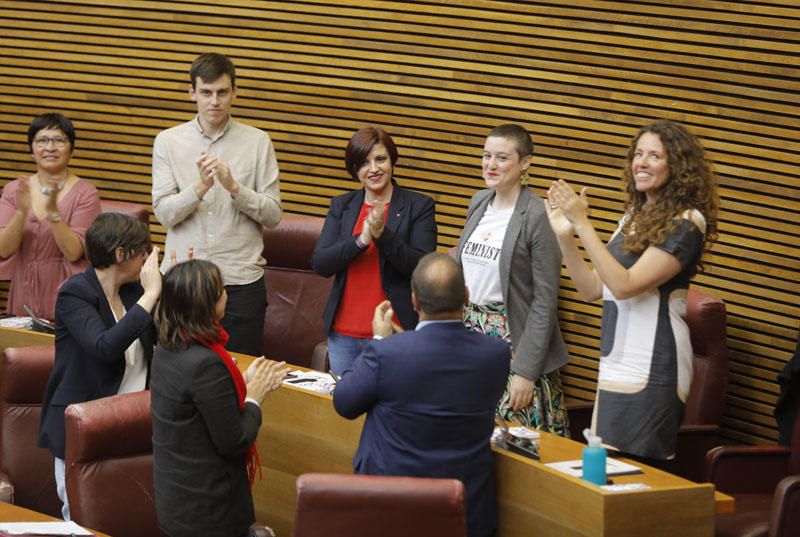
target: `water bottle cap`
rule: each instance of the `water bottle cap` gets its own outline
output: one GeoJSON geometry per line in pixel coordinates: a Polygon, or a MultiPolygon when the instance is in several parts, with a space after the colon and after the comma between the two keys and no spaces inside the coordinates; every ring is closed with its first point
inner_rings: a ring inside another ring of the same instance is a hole
{"type": "Polygon", "coordinates": [[[602,447],[602,438],[592,433],[591,429],[585,428],[583,431],[583,435],[586,439],[589,446],[592,447],[602,447]]]}

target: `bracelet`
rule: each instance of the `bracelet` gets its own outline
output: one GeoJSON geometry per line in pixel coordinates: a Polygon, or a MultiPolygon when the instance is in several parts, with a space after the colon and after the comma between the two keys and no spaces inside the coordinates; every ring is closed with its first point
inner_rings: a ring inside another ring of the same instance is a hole
{"type": "Polygon", "coordinates": [[[59,213],[55,213],[51,214],[47,214],[46,219],[52,223],[54,223],[62,221],[63,219],[62,215],[59,213]]]}

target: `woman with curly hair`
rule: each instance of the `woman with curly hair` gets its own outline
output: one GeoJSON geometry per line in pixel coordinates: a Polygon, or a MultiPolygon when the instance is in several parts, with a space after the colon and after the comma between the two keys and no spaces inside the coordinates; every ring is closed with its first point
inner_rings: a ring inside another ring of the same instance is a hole
{"type": "Polygon", "coordinates": [[[668,459],[674,456],[675,442],[692,376],[692,351],[689,332],[685,321],[687,292],[690,280],[701,266],[701,256],[716,238],[718,201],[716,180],[712,167],[699,140],[681,124],[666,120],[658,120],[640,130],[631,142],[624,170],[624,179],[628,196],[623,217],[607,245],[603,244],[589,220],[587,189],[583,188],[578,196],[564,180],[553,183],[548,193],[548,214],[562,251],[568,272],[579,293],[587,302],[603,298],[603,314],[598,388],[592,424],[594,430],[608,446],[631,455],[655,459],[668,459]],[[578,248],[576,234],[592,264],[586,262],[578,248]]]}

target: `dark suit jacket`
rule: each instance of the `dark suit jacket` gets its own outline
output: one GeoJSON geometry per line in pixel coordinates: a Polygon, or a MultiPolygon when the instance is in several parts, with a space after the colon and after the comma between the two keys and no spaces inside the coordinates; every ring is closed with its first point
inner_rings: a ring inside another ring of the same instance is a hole
{"type": "Polygon", "coordinates": [[[780,394],[774,412],[779,431],[779,445],[790,445],[797,415],[800,410],[800,335],[793,358],[788,361],[778,376],[778,381],[780,388],[780,394]]]}
{"type": "MultiPolygon", "coordinates": [[[[436,249],[437,237],[435,218],[435,205],[431,197],[404,189],[395,183],[383,233],[376,242],[380,255],[380,270],[383,289],[403,327],[410,330],[417,324],[417,316],[411,304],[410,277],[420,258],[436,249]]],[[[330,331],[344,289],[348,264],[363,252],[356,244],[353,232],[366,192],[362,189],[333,198],[311,261],[314,271],[325,277],[335,275],[330,297],[323,313],[326,333],[330,331]]]]}
{"type": "Polygon", "coordinates": [[[155,342],[155,331],[151,314],[135,303],[144,293],[139,282],[124,284],[119,291],[127,314],[117,323],[94,270],[91,266],[85,271],[72,277],[63,284],[57,296],[55,311],[55,344],[56,350],[55,363],[44,396],[38,446],[49,449],[56,457],[64,459],[65,445],[64,411],[68,405],[117,394],[125,370],[124,350],[137,338],[141,341],[149,368],[155,342]]]}
{"type": "Polygon", "coordinates": [[[459,478],[466,488],[469,537],[482,537],[491,534],[496,525],[496,504],[493,460],[489,442],[494,425],[495,408],[504,390],[509,370],[510,346],[502,340],[468,330],[459,322],[440,322],[370,342],[362,355],[355,360],[352,371],[346,372],[334,391],[333,402],[338,413],[352,420],[367,411],[359,446],[354,458],[354,471],[361,474],[459,478]]]}
{"type": "Polygon", "coordinates": [[[239,411],[234,382],[226,366],[215,352],[203,346],[193,345],[183,350],[171,352],[158,345],[153,362],[151,377],[151,407],[153,426],[153,448],[155,503],[160,527],[172,537],[190,536],[225,537],[246,535],[249,526],[256,521],[244,456],[248,447],[256,438],[261,422],[261,412],[257,404],[247,402],[243,411],[239,411]]]}
{"type": "MultiPolygon", "coordinates": [[[[517,200],[503,240],[499,263],[500,280],[508,321],[511,340],[515,355],[511,368],[514,373],[535,381],[544,373],[551,373],[569,362],[569,356],[558,324],[558,299],[562,256],[541,199],[528,188],[523,188],[517,200]]],[[[495,193],[491,188],[476,193],[471,200],[466,223],[458,244],[456,259],[461,264],[461,253],[465,244],[478,225],[495,193]]]]}

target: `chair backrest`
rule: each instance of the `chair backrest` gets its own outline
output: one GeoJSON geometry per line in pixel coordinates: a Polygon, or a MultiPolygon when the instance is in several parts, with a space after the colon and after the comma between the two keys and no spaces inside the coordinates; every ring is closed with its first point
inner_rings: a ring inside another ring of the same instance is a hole
{"type": "Polygon", "coordinates": [[[54,458],[48,450],[37,447],[38,435],[41,416],[41,404],[50,374],[54,364],[55,348],[51,345],[14,348],[6,348],[2,354],[0,366],[0,468],[7,476],[14,489],[14,504],[60,518],[61,504],[57,496],[54,475],[54,458]]]}
{"type": "Polygon", "coordinates": [[[328,537],[340,537],[358,535],[362,537],[397,537],[434,535],[438,537],[466,537],[466,527],[463,483],[454,479],[442,479],[336,474],[304,474],[297,479],[297,503],[294,525],[294,537],[316,537],[323,533],[328,537]]]}
{"type": "Polygon", "coordinates": [[[690,288],[688,293],[686,322],[689,328],[694,355],[694,378],[686,401],[684,423],[688,425],[711,424],[719,425],[722,417],[725,396],[728,380],[728,356],[725,303],[720,299],[690,288]]]}
{"type": "Polygon", "coordinates": [[[125,214],[139,219],[149,226],[149,214],[147,208],[141,205],[133,203],[114,200],[102,199],[100,203],[102,213],[106,213],[113,212],[125,214]]]}
{"type": "Polygon", "coordinates": [[[800,474],[800,411],[795,417],[790,444],[790,457],[788,473],[793,475],[796,474],[800,474]]]}
{"type": "Polygon", "coordinates": [[[280,223],[275,229],[263,229],[264,255],[268,263],[264,275],[267,292],[268,305],[262,341],[264,353],[267,357],[306,367],[310,366],[314,347],[327,338],[323,328],[322,313],[330,293],[333,278],[325,278],[313,272],[310,262],[313,251],[321,232],[324,219],[320,217],[284,214],[280,223]]]}
{"type": "Polygon", "coordinates": [[[150,412],[150,391],[144,391],[109,397],[68,406],[65,416],[66,438],[66,486],[71,518],[80,524],[117,537],[164,536],[158,527],[154,501],[152,444],[152,426],[150,412]]]}

